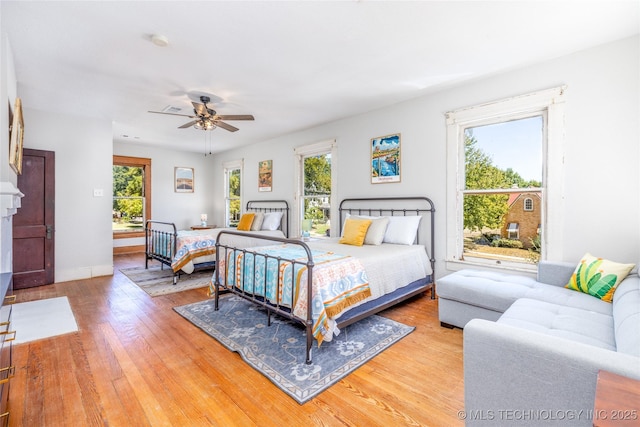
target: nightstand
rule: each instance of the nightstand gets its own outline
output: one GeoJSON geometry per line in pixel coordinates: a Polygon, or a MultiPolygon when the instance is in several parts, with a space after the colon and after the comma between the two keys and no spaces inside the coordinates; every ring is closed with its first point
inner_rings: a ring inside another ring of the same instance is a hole
{"type": "Polygon", "coordinates": [[[190,227],[192,228],[190,229],[195,230],[200,230],[211,229],[216,228],[216,225],[208,225],[204,226],[200,225],[194,225],[190,227]]]}

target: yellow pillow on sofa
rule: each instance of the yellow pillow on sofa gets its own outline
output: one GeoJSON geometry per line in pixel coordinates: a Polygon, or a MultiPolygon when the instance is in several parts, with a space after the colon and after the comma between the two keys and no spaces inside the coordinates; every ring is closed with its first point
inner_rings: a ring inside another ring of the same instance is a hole
{"type": "Polygon", "coordinates": [[[338,242],[342,244],[346,244],[358,246],[362,246],[368,229],[372,222],[370,219],[354,219],[348,218],[345,222],[344,228],[344,232],[342,237],[338,242]]]}
{"type": "Polygon", "coordinates": [[[587,293],[600,299],[607,302],[612,302],[613,294],[617,285],[627,276],[635,264],[622,264],[595,257],[588,253],[583,256],[583,257],[572,275],[569,282],[565,287],[574,290],[587,293]]]}
{"type": "Polygon", "coordinates": [[[255,213],[247,213],[243,214],[238,224],[237,229],[239,231],[249,231],[251,230],[251,226],[254,219],[255,213]]]}

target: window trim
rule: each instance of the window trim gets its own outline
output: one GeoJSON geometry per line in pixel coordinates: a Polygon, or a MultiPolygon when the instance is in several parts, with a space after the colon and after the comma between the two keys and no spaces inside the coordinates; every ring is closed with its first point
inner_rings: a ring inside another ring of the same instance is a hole
{"type": "MultiPolygon", "coordinates": [[[[294,147],[294,176],[296,181],[294,201],[295,205],[294,210],[297,213],[291,217],[291,230],[296,230],[295,233],[300,233],[302,217],[304,213],[303,190],[304,181],[303,172],[303,158],[310,156],[331,153],[331,173],[330,218],[336,218],[337,212],[336,202],[337,188],[337,174],[338,168],[337,143],[335,139],[294,147]]],[[[330,232],[332,237],[337,231],[337,227],[331,227],[330,232]]]]}
{"type": "Polygon", "coordinates": [[[563,195],[564,155],[565,136],[564,131],[566,85],[452,111],[445,113],[447,132],[447,206],[446,269],[457,270],[473,264],[502,269],[532,271],[538,267],[523,264],[474,261],[466,261],[463,257],[463,230],[462,203],[464,187],[464,130],[468,127],[542,114],[544,126],[543,141],[543,202],[541,206],[541,220],[543,225],[542,246],[542,258],[549,260],[562,260],[563,250],[564,199],[563,195]]]}
{"type": "MultiPolygon", "coordinates": [[[[152,162],[150,158],[143,158],[127,156],[113,155],[112,164],[113,165],[135,167],[143,167],[143,183],[145,203],[145,213],[144,224],[147,220],[152,218],[151,211],[151,198],[152,194],[151,187],[151,164],[152,162]]],[[[146,232],[142,231],[130,231],[132,232],[122,231],[118,232],[112,231],[113,239],[144,237],[146,232]]]]}

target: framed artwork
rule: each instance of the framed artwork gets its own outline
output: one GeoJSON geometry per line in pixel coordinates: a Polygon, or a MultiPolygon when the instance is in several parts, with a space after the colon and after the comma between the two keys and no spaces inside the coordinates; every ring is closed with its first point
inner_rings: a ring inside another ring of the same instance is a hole
{"type": "Polygon", "coordinates": [[[258,191],[260,192],[267,192],[272,191],[272,160],[259,161],[259,166],[258,191]]]}
{"type": "Polygon", "coordinates": [[[401,181],[401,171],[400,167],[401,161],[401,142],[400,133],[389,135],[371,139],[371,181],[373,184],[384,183],[393,183],[401,181]]]}
{"type": "Polygon", "coordinates": [[[17,174],[21,174],[22,170],[23,146],[24,130],[24,126],[22,113],[21,100],[20,98],[16,98],[11,127],[10,130],[9,162],[11,167],[17,174]]]}
{"type": "Polygon", "coordinates": [[[174,167],[174,178],[175,192],[182,193],[194,193],[194,168],[184,167],[174,167]]]}

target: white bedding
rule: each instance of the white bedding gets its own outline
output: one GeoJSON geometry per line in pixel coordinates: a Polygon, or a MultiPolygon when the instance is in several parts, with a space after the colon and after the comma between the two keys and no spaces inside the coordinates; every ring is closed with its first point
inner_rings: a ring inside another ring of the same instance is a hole
{"type": "MultiPolygon", "coordinates": [[[[323,254],[329,252],[338,255],[350,256],[359,261],[366,274],[366,283],[368,283],[372,295],[357,302],[352,302],[345,311],[325,317],[321,341],[331,341],[333,336],[340,333],[336,320],[345,312],[360,305],[390,293],[407,285],[431,275],[432,271],[430,262],[424,246],[418,245],[387,244],[358,246],[348,245],[338,243],[339,238],[313,240],[306,243],[312,251],[316,251],[323,254]]],[[[253,246],[265,246],[270,243],[262,239],[263,243],[253,246]]],[[[283,246],[279,245],[273,248],[275,253],[277,249],[287,249],[283,246]]],[[[270,247],[264,250],[269,251],[270,247]]]]}
{"type": "Polygon", "coordinates": [[[431,265],[424,245],[408,245],[390,244],[354,246],[338,243],[339,238],[331,238],[329,239],[322,239],[306,242],[312,250],[331,251],[337,254],[350,255],[359,259],[363,266],[367,275],[372,294],[366,301],[380,297],[417,280],[424,278],[432,273],[431,265]]]}
{"type": "MultiPolygon", "coordinates": [[[[274,244],[276,242],[242,236],[230,235],[223,235],[221,243],[240,248],[246,248],[274,244]]],[[[215,261],[215,252],[214,254],[202,256],[189,261],[181,270],[190,275],[195,269],[194,265],[202,263],[215,261]]],[[[190,235],[197,234],[202,235],[215,240],[221,231],[232,231],[236,232],[237,228],[216,228],[214,229],[208,229],[188,231],[190,235]]],[[[264,236],[284,238],[285,236],[281,230],[261,230],[257,231],[241,232],[245,233],[264,236]]],[[[182,231],[178,231],[178,238],[179,238],[182,231]]]]}

